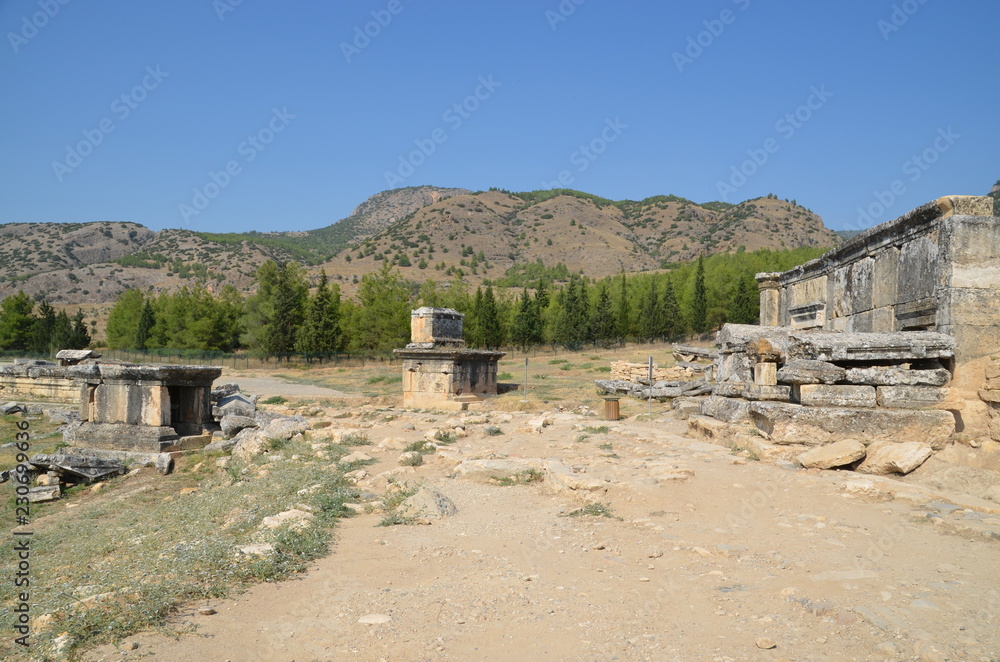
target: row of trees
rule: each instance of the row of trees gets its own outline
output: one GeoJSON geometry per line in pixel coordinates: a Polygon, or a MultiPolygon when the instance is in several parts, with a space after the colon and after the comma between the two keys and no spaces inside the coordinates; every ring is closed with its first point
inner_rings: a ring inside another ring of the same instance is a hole
{"type": "Polygon", "coordinates": [[[57,313],[53,307],[44,300],[37,305],[34,300],[22,291],[14,295],[6,297],[0,305],[0,351],[30,352],[41,355],[50,355],[62,349],[84,349],[90,344],[91,339],[82,309],[71,318],[64,310],[57,313]]]}
{"type": "Polygon", "coordinates": [[[597,280],[571,274],[564,283],[542,276],[528,288],[496,288],[488,281],[473,292],[461,276],[442,284],[431,280],[421,284],[406,280],[389,265],[362,278],[354,299],[342,299],[338,284],[330,284],[324,272],[312,293],[305,269],[295,262],[280,265],[269,261],[258,270],[256,292],[246,299],[230,287],[214,295],[201,288],[186,288],[176,293],[151,296],[135,290],[124,293],[112,309],[107,329],[109,348],[164,348],[230,351],[243,348],[275,355],[289,354],[326,355],[341,351],[381,351],[403,346],[409,341],[410,311],[417,306],[449,307],[465,314],[465,336],[469,346],[487,348],[557,344],[575,348],[591,342],[606,345],[632,340],[670,339],[715,328],[726,322],[755,323],[758,316],[758,291],[753,276],[756,272],[785,270],[819,255],[816,248],[713,256],[663,272],[615,276],[597,280]]]}

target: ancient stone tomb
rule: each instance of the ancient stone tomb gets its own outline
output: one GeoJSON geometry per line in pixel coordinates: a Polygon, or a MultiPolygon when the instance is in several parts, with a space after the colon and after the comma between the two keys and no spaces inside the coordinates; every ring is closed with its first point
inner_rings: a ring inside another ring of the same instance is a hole
{"type": "Polygon", "coordinates": [[[393,350],[403,361],[403,379],[404,407],[436,407],[464,409],[470,404],[497,394],[498,361],[505,356],[504,352],[466,349],[462,336],[464,315],[452,309],[422,307],[411,312],[411,342],[403,349],[393,350]]]}

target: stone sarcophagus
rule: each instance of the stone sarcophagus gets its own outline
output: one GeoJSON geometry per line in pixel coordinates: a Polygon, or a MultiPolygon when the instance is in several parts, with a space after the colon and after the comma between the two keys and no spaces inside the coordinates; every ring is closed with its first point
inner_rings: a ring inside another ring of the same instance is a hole
{"type": "Polygon", "coordinates": [[[469,404],[497,394],[498,361],[505,356],[504,352],[466,349],[462,334],[464,316],[456,310],[424,307],[413,311],[411,317],[411,342],[406,348],[393,350],[403,361],[403,375],[404,407],[437,407],[463,409],[469,404]]]}
{"type": "Polygon", "coordinates": [[[82,424],[75,436],[80,445],[104,449],[158,452],[184,437],[201,435],[214,424],[210,401],[212,384],[221,374],[221,368],[205,366],[178,366],[118,364],[97,364],[65,367],[66,376],[80,385],[80,415],[82,424]]]}

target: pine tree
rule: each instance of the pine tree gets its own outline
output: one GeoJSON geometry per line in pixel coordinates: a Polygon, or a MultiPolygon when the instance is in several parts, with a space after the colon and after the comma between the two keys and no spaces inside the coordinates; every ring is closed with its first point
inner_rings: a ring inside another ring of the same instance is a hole
{"type": "Polygon", "coordinates": [[[74,344],[73,324],[65,311],[60,311],[54,321],[50,350],[58,351],[62,349],[81,349],[84,347],[76,347],[74,344]]]}
{"type": "Polygon", "coordinates": [[[609,347],[616,336],[617,330],[617,324],[612,307],[612,303],[606,282],[602,283],[600,288],[591,323],[593,338],[603,347],[609,347]]]}
{"type": "Polygon", "coordinates": [[[536,304],[529,295],[525,287],[518,301],[518,308],[515,315],[511,331],[511,341],[524,352],[533,344],[537,342],[539,319],[536,304]]]}
{"type": "Polygon", "coordinates": [[[496,349],[503,345],[506,333],[505,327],[500,316],[496,299],[491,285],[487,285],[482,295],[482,309],[477,321],[482,345],[488,349],[496,349]]]}
{"type": "Polygon", "coordinates": [[[659,296],[657,289],[655,280],[651,280],[648,289],[644,298],[639,322],[640,334],[646,341],[650,341],[660,335],[661,330],[659,296]]]}
{"type": "Polygon", "coordinates": [[[156,321],[154,311],[150,301],[147,299],[144,303],[139,318],[134,345],[135,349],[143,350],[146,349],[156,321]]]}
{"type": "Polygon", "coordinates": [[[620,344],[624,345],[627,338],[631,335],[630,316],[627,281],[623,270],[620,276],[620,296],[618,304],[617,323],[618,326],[617,331],[620,344]]]}
{"type": "Polygon", "coordinates": [[[704,260],[703,256],[698,258],[693,289],[693,294],[691,306],[691,327],[694,332],[698,333],[702,333],[706,331],[708,327],[708,311],[707,294],[705,282],[704,260]]]}
{"type": "Polygon", "coordinates": [[[754,280],[749,277],[745,277],[739,280],[737,289],[728,311],[728,321],[735,324],[757,324],[759,320],[759,290],[754,280]]]}
{"type": "Polygon", "coordinates": [[[329,356],[339,350],[341,344],[339,287],[334,286],[332,293],[324,270],[316,292],[309,300],[306,309],[304,322],[297,335],[296,348],[298,352],[310,355],[329,356]]]}
{"type": "Polygon", "coordinates": [[[408,342],[410,334],[410,306],[411,294],[410,289],[397,272],[393,271],[390,265],[386,264],[378,272],[366,274],[362,279],[357,295],[358,305],[352,320],[353,326],[351,336],[352,345],[361,350],[388,350],[404,346],[408,342]]]}
{"type": "Polygon", "coordinates": [[[665,287],[663,299],[661,306],[661,311],[663,335],[668,339],[671,339],[682,334],[684,325],[675,291],[671,280],[668,277],[665,281],[665,287]]]}
{"type": "Polygon", "coordinates": [[[19,293],[6,297],[0,305],[0,350],[14,350],[23,351],[28,350],[31,344],[34,329],[35,319],[33,315],[34,303],[32,299],[22,291],[17,292],[19,293]]]}
{"type": "Polygon", "coordinates": [[[57,317],[54,309],[47,301],[43,300],[39,303],[37,318],[34,324],[30,346],[30,350],[36,354],[47,355],[52,353],[54,339],[56,327],[57,317]]]}
{"type": "Polygon", "coordinates": [[[557,323],[555,340],[570,349],[579,349],[589,335],[589,306],[584,285],[578,276],[574,274],[562,292],[562,308],[557,323]]]}
{"type": "Polygon", "coordinates": [[[84,349],[90,345],[92,339],[87,329],[83,309],[79,309],[72,319],[72,331],[68,343],[68,349],[84,349]]]}

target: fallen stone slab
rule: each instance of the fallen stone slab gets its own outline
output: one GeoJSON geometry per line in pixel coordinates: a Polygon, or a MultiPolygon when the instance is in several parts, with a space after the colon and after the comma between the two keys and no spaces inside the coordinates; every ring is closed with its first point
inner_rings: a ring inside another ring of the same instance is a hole
{"type": "Polygon", "coordinates": [[[36,454],[29,459],[29,463],[41,471],[56,473],[72,482],[91,483],[127,473],[122,461],[118,459],[104,459],[96,457],[65,454],[36,454]]]}
{"type": "Polygon", "coordinates": [[[59,498],[61,494],[61,490],[60,485],[56,484],[55,485],[34,487],[29,489],[27,496],[28,501],[31,503],[46,502],[55,500],[59,498]]]}
{"type": "MultiPolygon", "coordinates": [[[[765,341],[779,354],[783,354],[789,338],[795,330],[789,327],[770,327],[751,325],[725,324],[718,334],[717,343],[721,354],[732,353],[753,353],[758,358],[761,354],[761,340],[765,341]]],[[[764,354],[772,353],[766,347],[764,354]]]]}
{"type": "Polygon", "coordinates": [[[862,439],[869,442],[882,441],[905,442],[920,438],[935,448],[942,448],[955,432],[955,419],[949,411],[886,409],[858,409],[827,407],[809,407],[793,404],[766,402],[748,403],[750,417],[755,426],[770,437],[773,443],[817,446],[847,438],[862,439]]]}
{"type": "Polygon", "coordinates": [[[819,384],[834,384],[845,379],[846,373],[845,369],[828,362],[804,359],[798,359],[789,362],[785,366],[778,370],[777,379],[779,383],[794,385],[819,384]]]}
{"type": "Polygon", "coordinates": [[[690,416],[701,414],[704,399],[699,397],[682,397],[672,400],[672,409],[678,419],[687,420],[690,416]]]}
{"type": "Polygon", "coordinates": [[[905,442],[903,443],[886,443],[874,444],[869,447],[865,461],[857,468],[857,472],[876,475],[899,474],[908,474],[923,464],[933,453],[932,447],[928,444],[920,442],[905,442]]]}
{"type": "Polygon", "coordinates": [[[213,402],[217,402],[223,398],[239,393],[240,393],[240,388],[238,384],[232,383],[226,383],[224,384],[214,385],[211,390],[210,399],[213,402]]]}
{"type": "Polygon", "coordinates": [[[845,381],[852,384],[862,384],[876,386],[928,386],[941,387],[947,385],[951,378],[951,373],[947,369],[917,370],[889,367],[871,367],[869,368],[851,368],[846,370],[845,381]]]}
{"type": "Polygon", "coordinates": [[[833,468],[847,466],[865,458],[867,453],[866,448],[860,441],[846,439],[837,442],[812,449],[800,455],[796,458],[801,465],[807,468],[831,469],[833,468]]]}
{"type": "Polygon", "coordinates": [[[261,528],[274,529],[287,525],[291,529],[299,529],[307,527],[315,518],[314,514],[295,508],[290,509],[272,516],[264,517],[261,522],[261,528]]]}
{"type": "Polygon", "coordinates": [[[21,405],[15,402],[10,402],[0,405],[0,414],[5,415],[11,415],[17,413],[26,413],[26,409],[21,405]]]}
{"type": "Polygon", "coordinates": [[[880,407],[908,409],[920,409],[937,405],[946,399],[950,389],[927,386],[878,386],[877,391],[877,402],[880,407]]]}
{"type": "Polygon", "coordinates": [[[817,332],[795,333],[788,338],[787,360],[804,359],[827,361],[862,361],[869,362],[953,358],[957,341],[951,336],[929,331],[904,331],[889,333],[853,333],[817,332]]]}
{"type": "Polygon", "coordinates": [[[266,439],[275,439],[283,441],[289,440],[297,434],[302,434],[311,429],[311,426],[305,418],[301,416],[293,416],[295,417],[281,418],[272,421],[263,428],[262,433],[266,439]]]}
{"type": "Polygon", "coordinates": [[[842,385],[810,384],[796,387],[796,399],[803,405],[817,407],[875,408],[877,404],[876,391],[875,387],[868,386],[842,385]]]}
{"type": "Polygon", "coordinates": [[[726,422],[732,422],[743,421],[749,419],[749,407],[750,403],[744,400],[713,395],[706,400],[702,405],[701,411],[702,415],[726,422]]]}

